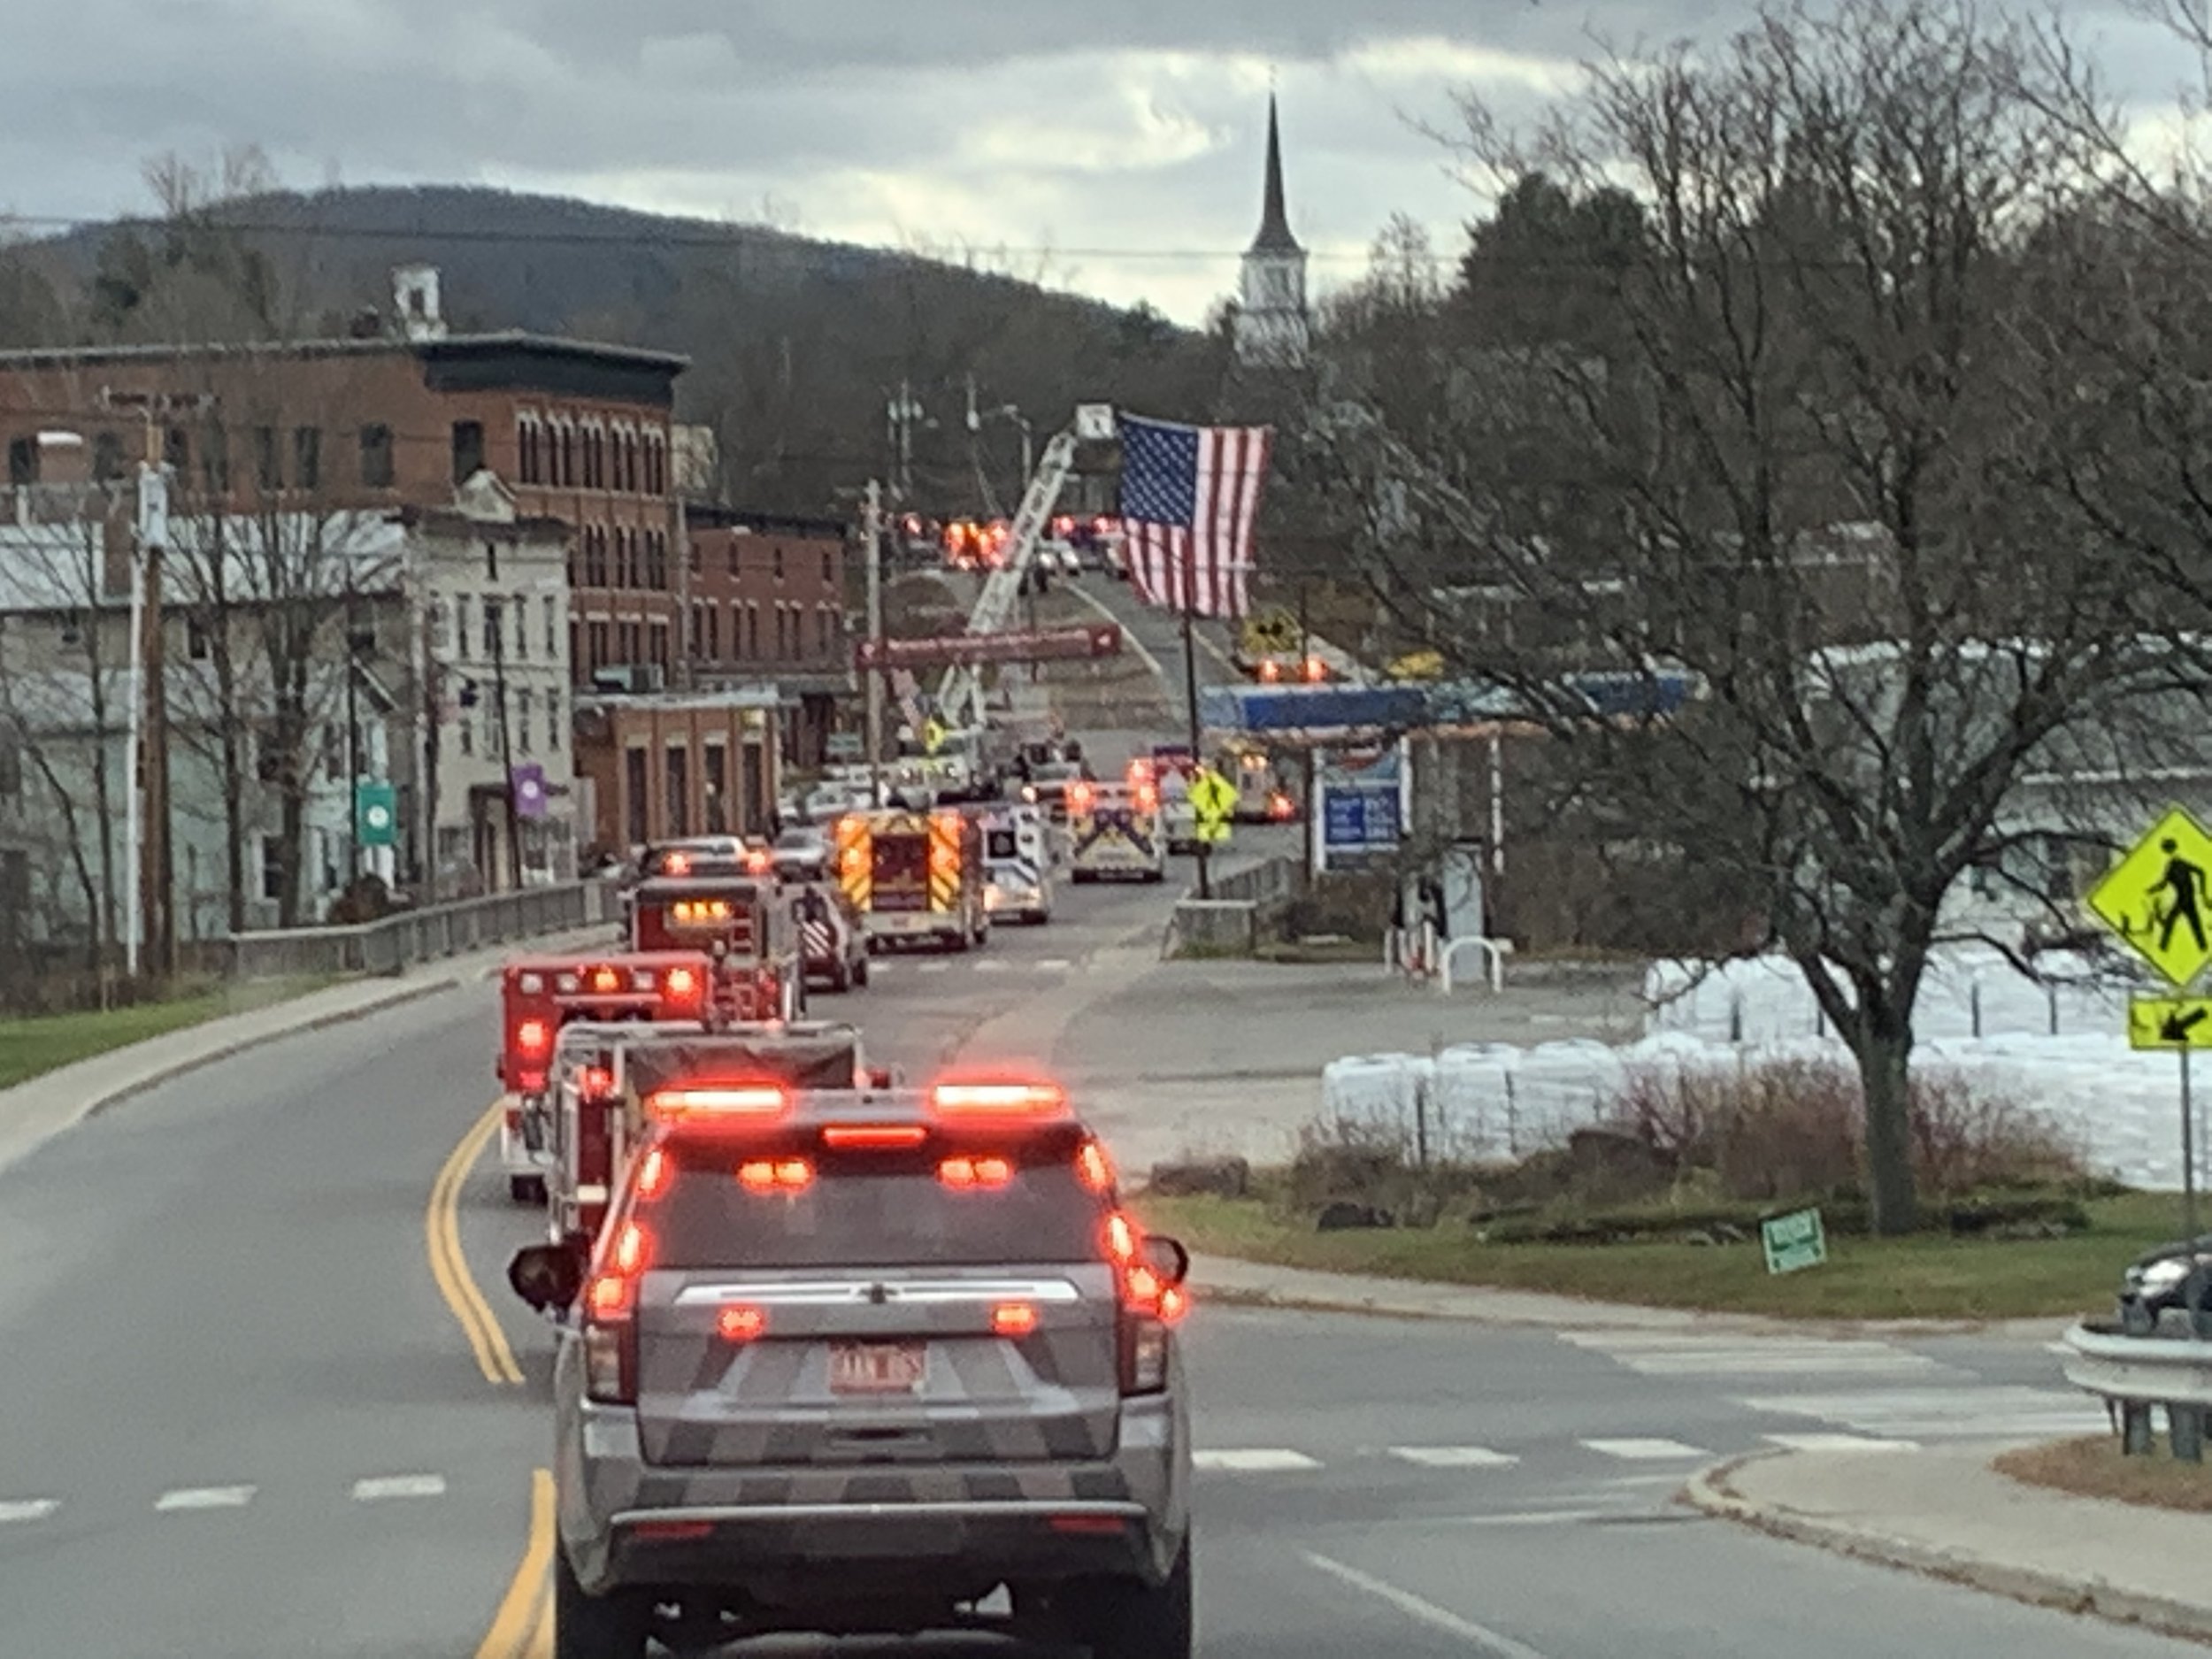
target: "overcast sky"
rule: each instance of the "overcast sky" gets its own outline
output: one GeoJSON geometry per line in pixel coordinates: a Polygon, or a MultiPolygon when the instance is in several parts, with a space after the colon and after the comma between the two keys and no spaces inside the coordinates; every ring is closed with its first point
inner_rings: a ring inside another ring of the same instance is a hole
{"type": "MultiPolygon", "coordinates": [[[[1450,245],[1476,203],[1414,122],[1449,123],[1455,87],[1525,108],[1566,87],[1594,33],[1621,42],[1717,36],[1750,13],[1738,0],[655,0],[633,7],[572,0],[13,0],[37,19],[17,19],[0,59],[0,210],[42,223],[145,208],[142,159],[169,150],[209,157],[228,143],[259,142],[288,184],[480,181],[645,208],[772,222],[811,234],[878,244],[919,241],[1052,253],[1051,280],[1124,303],[1143,298],[1194,322],[1234,282],[1235,257],[1257,224],[1265,98],[1271,75],[1280,89],[1293,227],[1312,250],[1317,288],[1356,276],[1371,236],[1394,210],[1412,213],[1450,245]]],[[[2179,61],[2158,35],[2124,19],[2122,0],[2064,0],[2120,88],[2162,100],[2179,61]]]]}

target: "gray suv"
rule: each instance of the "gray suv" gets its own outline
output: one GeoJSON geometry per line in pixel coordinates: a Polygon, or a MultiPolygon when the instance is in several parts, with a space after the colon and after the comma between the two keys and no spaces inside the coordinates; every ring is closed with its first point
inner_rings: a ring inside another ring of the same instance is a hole
{"type": "Polygon", "coordinates": [[[556,1653],[562,1659],[641,1655],[649,1636],[681,1653],[772,1632],[892,1635],[967,1628],[1088,1645],[1098,1659],[1186,1659],[1192,1647],[1189,1421],[1178,1335],[1188,1258],[1179,1243],[1143,1235],[1119,1209],[1104,1153],[1050,1086],[947,1084],[931,1091],[798,1091],[690,1079],[642,1102],[646,1129],[590,1260],[557,1243],[523,1250],[510,1271],[516,1290],[557,1318],[556,1653]],[[978,1609],[1004,1588],[1006,1613],[978,1609]]]}

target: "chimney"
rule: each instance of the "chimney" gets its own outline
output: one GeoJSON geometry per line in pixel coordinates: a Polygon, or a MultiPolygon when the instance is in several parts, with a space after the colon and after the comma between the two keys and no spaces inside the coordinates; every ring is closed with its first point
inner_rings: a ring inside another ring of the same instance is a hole
{"type": "Polygon", "coordinates": [[[396,267],[392,273],[395,309],[404,336],[411,342],[442,339],[448,332],[440,308],[440,275],[438,267],[426,264],[411,264],[396,267]]]}

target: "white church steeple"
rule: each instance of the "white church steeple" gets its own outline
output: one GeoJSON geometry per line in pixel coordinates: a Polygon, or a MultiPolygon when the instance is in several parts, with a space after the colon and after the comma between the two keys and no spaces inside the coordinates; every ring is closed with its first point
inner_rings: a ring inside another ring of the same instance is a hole
{"type": "Polygon", "coordinates": [[[1239,310],[1235,319],[1234,345],[1239,365],[1248,368],[1295,369],[1305,365],[1310,339],[1306,297],[1307,254],[1291,233],[1287,221],[1276,102],[1270,95],[1263,219],[1258,233],[1242,260],[1239,310]]]}

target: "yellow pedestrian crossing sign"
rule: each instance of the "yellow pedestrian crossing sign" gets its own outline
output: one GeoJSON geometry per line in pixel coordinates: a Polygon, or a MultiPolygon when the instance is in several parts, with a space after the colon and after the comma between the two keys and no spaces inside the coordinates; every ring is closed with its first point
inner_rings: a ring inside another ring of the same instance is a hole
{"type": "Polygon", "coordinates": [[[933,716],[925,720],[922,729],[922,737],[926,757],[933,757],[941,751],[949,735],[947,728],[941,721],[933,716]]]}
{"type": "Polygon", "coordinates": [[[1237,800],[1237,790],[1221,773],[1209,767],[1200,766],[1189,783],[1189,799],[1195,813],[1202,824],[1209,820],[1219,821],[1225,825],[1233,813],[1237,800]]]}
{"type": "Polygon", "coordinates": [[[1201,844],[1212,845],[1225,843],[1231,840],[1232,833],[1231,824],[1225,818],[1201,817],[1194,826],[1195,838],[1201,844]]]}
{"type": "Polygon", "coordinates": [[[2107,874],[2086,896],[2087,908],[2121,941],[2177,987],[2185,987],[2212,964],[2212,835],[2190,813],[2177,807],[2170,810],[2107,874]]]}
{"type": "Polygon", "coordinates": [[[2138,1050],[2169,1050],[2212,1048],[2212,997],[2139,997],[2131,998],[2129,1010],[2129,1036],[2131,1048],[2138,1050]]]}

